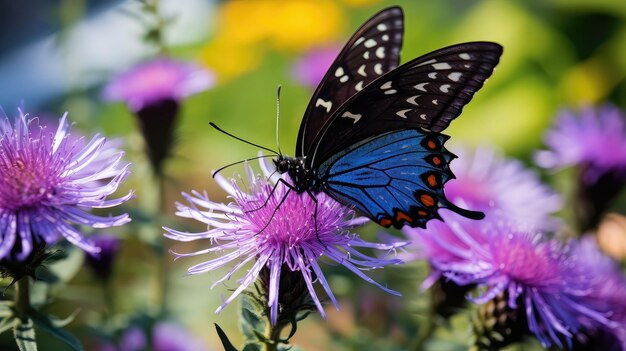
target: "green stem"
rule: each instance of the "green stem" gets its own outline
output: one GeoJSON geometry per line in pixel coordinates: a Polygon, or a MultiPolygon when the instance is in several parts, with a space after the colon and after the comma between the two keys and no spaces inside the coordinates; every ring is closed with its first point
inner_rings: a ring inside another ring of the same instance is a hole
{"type": "MultiPolygon", "coordinates": [[[[169,278],[169,264],[168,259],[169,243],[160,231],[160,226],[158,226],[159,230],[157,234],[159,237],[159,241],[161,250],[159,260],[159,283],[160,295],[158,301],[160,305],[160,314],[164,316],[168,313],[169,278]]],[[[166,215],[167,205],[165,201],[166,187],[165,177],[162,175],[157,175],[158,197],[158,207],[159,219],[166,215]]]]}
{"type": "Polygon", "coordinates": [[[280,340],[281,333],[284,328],[287,324],[279,322],[275,325],[271,325],[270,321],[270,328],[268,338],[270,341],[265,343],[264,351],[277,351],[280,340]]]}
{"type": "Polygon", "coordinates": [[[425,345],[427,341],[431,338],[436,329],[435,319],[437,316],[435,306],[435,299],[434,295],[436,290],[431,288],[430,291],[430,304],[426,322],[426,325],[421,329],[419,334],[417,338],[414,343],[410,346],[409,350],[420,351],[424,350],[425,345]]]}
{"type": "Polygon", "coordinates": [[[159,0],[147,0],[146,3],[148,11],[154,18],[155,22],[155,26],[154,30],[155,34],[155,42],[159,55],[164,56],[168,54],[168,50],[163,38],[164,34],[164,30],[167,24],[165,19],[161,15],[159,8],[159,0]]]}
{"type": "Polygon", "coordinates": [[[30,299],[29,282],[29,278],[30,277],[26,276],[19,279],[16,284],[15,303],[15,309],[18,317],[25,323],[28,319],[28,312],[30,308],[30,299]]]}

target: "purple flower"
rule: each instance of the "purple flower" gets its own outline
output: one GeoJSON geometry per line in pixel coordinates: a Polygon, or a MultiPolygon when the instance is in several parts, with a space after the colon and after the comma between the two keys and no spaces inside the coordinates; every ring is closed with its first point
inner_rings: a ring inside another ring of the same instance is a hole
{"type": "Polygon", "coordinates": [[[337,56],[341,49],[339,46],[333,46],[329,47],[317,48],[311,50],[299,59],[294,65],[292,69],[292,73],[295,79],[302,84],[315,88],[316,88],[321,81],[329,67],[337,56]]]}
{"type": "MultiPolygon", "coordinates": [[[[586,276],[589,277],[589,283],[592,288],[590,291],[590,298],[601,308],[611,311],[610,319],[618,323],[621,327],[614,329],[607,329],[603,331],[613,334],[614,338],[603,338],[601,331],[599,336],[607,347],[603,349],[610,349],[605,342],[612,342],[620,347],[614,346],[615,349],[626,350],[626,277],[621,271],[618,263],[601,252],[598,247],[594,237],[587,236],[578,241],[572,241],[572,257],[577,258],[577,264],[587,271],[586,276]]],[[[597,335],[589,335],[593,337],[597,335]]]]}
{"type": "Polygon", "coordinates": [[[105,87],[104,94],[105,99],[115,101],[125,101],[133,111],[138,111],[150,104],[164,100],[178,100],[210,88],[215,84],[214,74],[193,64],[176,61],[166,58],[158,58],[133,67],[113,80],[105,87]]]}
{"type": "Polygon", "coordinates": [[[115,199],[107,199],[119,186],[129,173],[127,164],[121,162],[123,152],[113,152],[107,146],[105,137],[95,135],[88,143],[83,138],[71,142],[66,114],[62,117],[56,130],[39,126],[37,118],[29,119],[21,111],[13,126],[7,119],[0,120],[0,203],[0,259],[11,256],[21,261],[31,253],[34,245],[39,243],[54,244],[63,236],[73,244],[90,253],[98,253],[101,249],[90,240],[84,237],[76,227],[78,225],[96,228],[105,228],[122,225],[130,221],[127,214],[102,217],[86,212],[93,208],[109,208],[119,205],[133,197],[132,192],[115,199]]]}
{"type": "Polygon", "coordinates": [[[430,262],[440,274],[459,285],[476,285],[483,292],[470,300],[482,304],[503,294],[507,297],[507,306],[524,314],[530,330],[546,348],[552,345],[563,347],[564,342],[570,345],[573,339],[581,333],[603,327],[614,328],[617,324],[608,318],[609,311],[596,304],[590,294],[592,277],[580,266],[568,248],[553,240],[547,240],[544,236],[520,231],[518,227],[490,221],[472,222],[445,211],[442,216],[446,222],[429,223],[428,229],[418,229],[416,234],[423,238],[430,255],[430,262]]]}
{"type": "Polygon", "coordinates": [[[160,322],[154,326],[152,333],[153,337],[153,351],[201,351],[207,349],[200,340],[199,340],[185,329],[176,323],[164,321],[165,322],[160,322]]]}
{"type": "Polygon", "coordinates": [[[621,110],[608,104],[598,108],[588,107],[581,109],[579,114],[566,110],[562,111],[557,118],[553,128],[546,134],[545,142],[550,150],[537,152],[535,159],[538,165],[547,168],[561,168],[576,165],[585,167],[584,180],[589,183],[594,183],[604,173],[617,171],[626,176],[626,118],[621,110]]]}
{"type": "Polygon", "coordinates": [[[445,189],[446,195],[450,201],[485,213],[489,220],[499,219],[527,230],[553,230],[557,228],[560,222],[551,215],[562,208],[561,197],[541,182],[538,175],[533,171],[524,167],[522,163],[516,160],[506,158],[498,154],[495,148],[483,145],[472,152],[466,149],[460,148],[453,150],[459,158],[454,160],[451,164],[451,168],[456,177],[447,183],[445,189]]]}
{"type": "Polygon", "coordinates": [[[600,221],[611,202],[626,182],[626,122],[624,114],[617,107],[606,105],[598,108],[586,107],[577,115],[570,111],[563,111],[557,119],[554,127],[546,134],[545,142],[550,150],[538,152],[535,156],[536,163],[542,167],[557,169],[570,166],[578,166],[579,176],[576,192],[577,198],[574,203],[576,218],[581,234],[594,228],[600,221]]]}
{"type": "MultiPolygon", "coordinates": [[[[314,220],[315,201],[307,194],[297,194],[281,184],[276,185],[260,176],[254,176],[251,168],[246,166],[250,192],[245,192],[234,179],[229,183],[224,177],[216,176],[217,183],[234,198],[235,202],[227,205],[211,201],[206,193],[183,194],[190,205],[177,204],[177,215],[195,219],[208,225],[208,230],[200,233],[186,233],[167,228],[166,237],[180,241],[191,241],[201,239],[210,239],[212,246],[197,252],[175,255],[179,257],[218,253],[218,257],[189,268],[189,274],[200,274],[236,263],[225,276],[215,282],[214,286],[228,279],[248,262],[254,261],[253,265],[239,282],[239,286],[227,300],[217,309],[216,313],[220,311],[254,282],[265,267],[269,269],[268,303],[272,323],[276,323],[277,318],[281,269],[285,267],[292,272],[300,272],[306,284],[309,293],[321,315],[325,316],[321,303],[315,292],[314,283],[318,281],[337,309],[337,302],[319,264],[322,256],[347,268],[361,278],[392,294],[400,294],[381,285],[366,275],[363,271],[401,262],[400,260],[371,257],[359,252],[357,247],[380,250],[387,254],[405,243],[387,244],[365,242],[349,230],[365,222],[366,218],[354,218],[354,213],[323,193],[317,194],[317,214],[314,220]]],[[[270,173],[268,164],[261,162],[261,166],[268,178],[270,173]]]]}
{"type": "Polygon", "coordinates": [[[157,175],[161,175],[163,162],[169,155],[173,139],[173,132],[175,128],[175,122],[179,111],[181,99],[209,88],[214,84],[215,79],[213,73],[192,64],[174,61],[166,58],[158,58],[132,68],[115,79],[106,86],[104,92],[104,97],[109,100],[116,100],[125,101],[133,112],[137,115],[139,124],[146,143],[147,151],[153,169],[157,175]]]}

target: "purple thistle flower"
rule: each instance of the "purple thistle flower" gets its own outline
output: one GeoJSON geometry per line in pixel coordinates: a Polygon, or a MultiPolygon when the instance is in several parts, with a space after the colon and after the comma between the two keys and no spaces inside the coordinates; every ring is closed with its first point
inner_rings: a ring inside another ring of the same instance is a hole
{"type": "Polygon", "coordinates": [[[552,345],[563,347],[563,341],[571,346],[572,340],[581,333],[603,327],[616,328],[616,323],[608,318],[609,312],[594,302],[591,295],[591,276],[577,264],[575,256],[571,255],[568,248],[553,240],[546,240],[544,236],[520,231],[517,227],[505,225],[500,222],[483,221],[475,224],[445,211],[442,216],[446,222],[429,223],[428,230],[418,229],[430,253],[430,262],[440,274],[461,286],[475,284],[484,292],[470,300],[482,304],[504,294],[507,298],[507,304],[510,309],[523,311],[529,329],[546,348],[552,345]]]}
{"type": "MultiPolygon", "coordinates": [[[[234,198],[235,202],[227,205],[211,201],[205,193],[194,192],[190,194],[182,193],[190,205],[177,203],[177,216],[195,219],[208,225],[209,229],[205,232],[193,233],[182,232],[167,228],[166,237],[180,241],[190,241],[210,238],[212,246],[196,252],[184,254],[176,253],[177,258],[205,254],[217,254],[217,257],[189,268],[188,274],[205,273],[236,262],[235,266],[223,277],[214,283],[212,287],[228,279],[248,262],[254,261],[253,266],[240,281],[240,285],[233,293],[216,311],[217,314],[254,282],[264,268],[269,269],[268,305],[270,309],[270,319],[274,325],[277,319],[281,269],[286,267],[292,272],[300,272],[310,295],[323,318],[325,313],[313,285],[315,281],[319,282],[337,309],[338,305],[318,262],[323,256],[347,268],[362,279],[394,295],[400,294],[381,285],[362,272],[364,270],[377,268],[392,264],[400,264],[401,260],[371,257],[359,252],[356,247],[380,250],[387,254],[406,243],[385,244],[365,242],[349,230],[365,222],[366,218],[354,218],[354,212],[335,201],[324,193],[317,194],[317,216],[315,221],[313,217],[316,204],[308,194],[298,194],[259,176],[255,177],[251,168],[246,166],[250,192],[245,192],[233,178],[231,183],[219,175],[215,176],[218,184],[234,198]],[[275,190],[270,198],[274,185],[275,190]]],[[[267,163],[260,162],[267,178],[271,174],[267,163]]]]}
{"type": "Polygon", "coordinates": [[[105,99],[113,101],[123,101],[127,103],[130,109],[136,112],[152,104],[165,100],[173,100],[178,101],[189,96],[208,89],[214,85],[215,77],[213,73],[192,64],[173,60],[166,58],[158,58],[138,65],[121,74],[106,86],[104,92],[105,99]]]}
{"type": "Polygon", "coordinates": [[[570,166],[578,166],[579,174],[578,186],[576,190],[577,200],[575,204],[575,210],[580,232],[584,233],[596,226],[613,199],[619,192],[626,182],[626,117],[619,109],[611,105],[606,105],[599,108],[586,107],[577,115],[570,111],[563,111],[556,120],[555,125],[546,135],[545,142],[550,150],[538,152],[535,156],[537,164],[546,168],[558,169],[570,166]]]}
{"type": "Polygon", "coordinates": [[[112,342],[100,343],[97,348],[98,351],[140,351],[144,350],[163,351],[199,351],[208,350],[201,340],[197,338],[191,333],[179,324],[171,321],[159,321],[147,328],[152,330],[145,331],[145,326],[132,325],[122,333],[119,342],[119,346],[112,342]],[[151,334],[151,340],[148,339],[151,334]]]}
{"type": "Polygon", "coordinates": [[[536,163],[545,168],[562,168],[577,165],[585,167],[583,178],[586,183],[595,183],[601,175],[608,172],[619,172],[622,176],[626,176],[626,118],[620,109],[608,104],[598,108],[588,107],[582,109],[578,115],[566,109],[559,114],[553,128],[545,135],[545,142],[550,150],[538,152],[535,156],[536,163]]]}
{"type": "Polygon", "coordinates": [[[105,99],[112,100],[125,101],[133,112],[137,115],[139,124],[146,143],[148,155],[154,170],[160,176],[163,162],[169,154],[172,142],[175,123],[179,110],[180,100],[193,94],[206,90],[214,85],[215,79],[213,73],[189,63],[180,62],[165,58],[160,58],[141,64],[120,75],[106,86],[104,92],[105,99]]]}
{"type": "Polygon", "coordinates": [[[308,52],[297,61],[292,68],[292,74],[295,79],[302,84],[312,88],[316,88],[337,56],[341,49],[339,46],[332,46],[330,47],[316,48],[308,52]]]}
{"type": "Polygon", "coordinates": [[[13,126],[6,118],[0,121],[0,206],[0,259],[13,258],[23,261],[38,243],[53,244],[63,237],[73,244],[90,253],[98,253],[100,248],[81,234],[76,225],[105,228],[122,225],[130,221],[127,214],[103,217],[88,213],[88,209],[115,207],[132,198],[132,192],[119,198],[109,199],[129,173],[129,164],[122,163],[122,152],[113,153],[102,136],[96,135],[87,143],[83,138],[70,142],[67,114],[63,115],[56,130],[40,126],[36,118],[29,119],[21,111],[13,126]]]}
{"type": "Polygon", "coordinates": [[[559,195],[541,182],[538,175],[533,171],[527,168],[519,161],[501,156],[494,147],[482,146],[472,152],[467,149],[459,148],[452,150],[460,157],[452,162],[451,168],[456,177],[445,184],[446,195],[451,201],[485,213],[489,220],[495,220],[495,217],[526,230],[555,230],[561,223],[551,215],[562,208],[562,201],[559,195]]]}
{"type": "Polygon", "coordinates": [[[578,260],[577,264],[587,271],[586,275],[592,288],[589,295],[592,300],[600,307],[611,312],[609,318],[619,324],[619,328],[611,329],[606,328],[603,330],[597,331],[589,336],[597,342],[602,343],[604,350],[626,350],[626,277],[621,271],[618,263],[600,251],[593,236],[587,236],[577,241],[572,241],[572,256],[578,260]],[[614,335],[607,338],[607,334],[614,335]]]}

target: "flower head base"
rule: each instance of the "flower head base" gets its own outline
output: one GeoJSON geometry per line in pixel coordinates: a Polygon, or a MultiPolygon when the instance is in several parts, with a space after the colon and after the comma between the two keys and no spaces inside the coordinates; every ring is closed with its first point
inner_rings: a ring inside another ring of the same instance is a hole
{"type": "MultiPolygon", "coordinates": [[[[167,228],[166,236],[174,240],[187,241],[210,238],[213,246],[197,252],[186,254],[177,254],[178,257],[212,253],[222,253],[219,257],[189,268],[188,273],[193,274],[208,272],[233,262],[240,262],[225,276],[216,282],[213,286],[227,279],[247,262],[256,261],[233,294],[218,308],[219,312],[255,281],[265,266],[269,269],[269,285],[267,301],[270,308],[270,318],[273,324],[277,319],[281,270],[285,268],[300,273],[319,312],[325,315],[320,301],[315,292],[313,282],[319,282],[337,308],[337,302],[325,278],[318,261],[323,256],[344,266],[363,279],[393,294],[399,294],[382,286],[363,273],[362,269],[371,269],[402,262],[400,260],[369,257],[355,249],[362,247],[391,252],[403,244],[382,244],[365,242],[348,230],[362,223],[367,219],[353,217],[353,211],[346,208],[323,193],[319,193],[315,200],[307,194],[297,194],[280,183],[274,184],[261,177],[254,177],[252,169],[247,165],[248,180],[251,188],[249,193],[244,192],[233,179],[232,185],[218,175],[216,180],[236,201],[228,205],[212,202],[205,193],[183,194],[191,206],[177,204],[179,216],[193,218],[209,225],[209,230],[201,233],[186,233],[167,228]]],[[[263,161],[262,167],[268,168],[263,161]]]]}
{"type": "Polygon", "coordinates": [[[54,244],[61,236],[87,252],[96,253],[100,250],[94,243],[84,237],[73,225],[79,225],[102,228],[122,225],[130,221],[128,215],[101,217],[84,211],[93,208],[107,208],[116,206],[132,198],[132,193],[116,199],[107,199],[119,186],[129,173],[128,165],[121,162],[122,152],[115,152],[106,146],[106,138],[96,135],[87,144],[82,138],[70,142],[69,129],[65,114],[61,119],[57,131],[39,126],[38,119],[29,119],[21,111],[13,126],[7,119],[0,121],[0,259],[14,258],[21,261],[28,257],[36,243],[54,244]]]}

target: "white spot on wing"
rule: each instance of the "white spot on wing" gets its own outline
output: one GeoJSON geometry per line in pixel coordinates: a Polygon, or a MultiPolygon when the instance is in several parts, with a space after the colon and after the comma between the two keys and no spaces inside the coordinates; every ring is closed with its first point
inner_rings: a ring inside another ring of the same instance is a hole
{"type": "Polygon", "coordinates": [[[375,54],[378,58],[383,59],[385,56],[385,47],[383,46],[376,48],[375,54]]]}
{"type": "Polygon", "coordinates": [[[381,23],[377,25],[377,29],[380,31],[386,31],[388,28],[386,24],[382,23],[381,23]]]}
{"type": "Polygon", "coordinates": [[[365,51],[367,52],[364,52],[363,57],[365,59],[369,59],[369,51],[365,51]]]}
{"type": "Polygon", "coordinates": [[[344,83],[348,81],[349,79],[350,78],[346,75],[343,76],[338,80],[342,83],[344,83]]]}
{"type": "Polygon", "coordinates": [[[392,81],[388,81],[382,85],[381,86],[380,88],[384,90],[385,89],[387,89],[391,88],[392,85],[392,81]]]}
{"type": "Polygon", "coordinates": [[[377,45],[377,43],[373,38],[372,40],[371,38],[366,41],[365,40],[364,46],[368,48],[369,48],[373,47],[377,45]]]}
{"type": "Polygon", "coordinates": [[[432,103],[435,105],[438,105],[438,101],[439,100],[435,99],[433,101],[432,99],[432,103]]]}
{"type": "Polygon", "coordinates": [[[414,86],[416,88],[414,89],[420,90],[426,92],[428,91],[425,88],[425,86],[429,83],[425,82],[427,83],[421,83],[414,86]]]}
{"type": "Polygon", "coordinates": [[[437,70],[442,70],[451,69],[452,67],[447,63],[443,62],[441,63],[436,63],[432,64],[432,67],[437,70]]]}
{"type": "Polygon", "coordinates": [[[428,77],[432,79],[436,79],[437,73],[438,72],[432,72],[428,74],[428,77]]]}
{"type": "Polygon", "coordinates": [[[344,75],[345,73],[343,68],[342,67],[338,67],[335,72],[335,76],[338,77],[340,77],[344,75]]]}
{"type": "Polygon", "coordinates": [[[374,69],[375,73],[379,75],[383,74],[382,65],[383,64],[378,63],[374,65],[374,69]]]}
{"type": "Polygon", "coordinates": [[[326,101],[320,98],[318,98],[315,105],[316,107],[321,106],[325,108],[326,108],[327,112],[331,112],[330,111],[332,107],[332,102],[330,101],[326,101]]]}
{"type": "Polygon", "coordinates": [[[389,95],[397,93],[397,90],[393,89],[388,89],[390,90],[386,90],[385,89],[384,94],[389,95]]]}
{"type": "Polygon", "coordinates": [[[407,119],[405,118],[407,118],[406,113],[412,110],[413,109],[404,109],[406,110],[401,110],[395,113],[400,117],[403,118],[407,119]]]}
{"type": "Polygon", "coordinates": [[[389,36],[386,34],[385,34],[381,37],[383,41],[387,41],[389,40],[389,36]]]}
{"type": "Polygon", "coordinates": [[[364,64],[362,64],[359,68],[357,72],[360,75],[364,77],[368,76],[367,75],[365,71],[366,65],[364,64]]]}
{"type": "Polygon", "coordinates": [[[448,75],[448,77],[449,79],[456,82],[459,81],[459,80],[462,75],[462,73],[460,72],[453,72],[448,75]]]}
{"type": "Polygon", "coordinates": [[[357,123],[360,119],[363,116],[360,114],[354,114],[348,111],[347,111],[341,116],[344,118],[350,118],[354,120],[353,124],[354,123],[357,123]]]}
{"type": "Polygon", "coordinates": [[[417,95],[415,96],[409,97],[406,101],[409,103],[417,106],[419,104],[416,101],[416,99],[420,96],[422,95],[417,95]]]}
{"type": "Polygon", "coordinates": [[[449,92],[450,85],[449,84],[445,84],[441,86],[440,89],[442,92],[447,93],[449,92]]]}
{"type": "Polygon", "coordinates": [[[467,60],[471,59],[471,56],[467,53],[461,53],[460,52],[459,57],[465,60],[467,60]]]}
{"type": "Polygon", "coordinates": [[[422,120],[426,120],[426,114],[421,114],[420,117],[422,120]]]}
{"type": "Polygon", "coordinates": [[[355,86],[355,88],[358,92],[359,91],[363,89],[363,81],[359,81],[355,86]]]}
{"type": "Polygon", "coordinates": [[[353,46],[357,46],[358,45],[364,41],[365,41],[365,38],[363,37],[359,37],[361,38],[358,38],[355,42],[353,46]]]}

